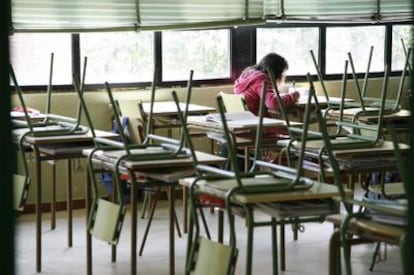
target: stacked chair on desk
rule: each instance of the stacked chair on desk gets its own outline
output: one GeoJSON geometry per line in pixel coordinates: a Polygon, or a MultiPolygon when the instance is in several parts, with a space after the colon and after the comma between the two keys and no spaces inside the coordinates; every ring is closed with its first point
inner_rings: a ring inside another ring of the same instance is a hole
{"type": "MultiPolygon", "coordinates": [[[[283,206],[289,207],[289,203],[271,204],[259,204],[247,201],[243,202],[236,200],[238,196],[246,197],[265,196],[269,194],[282,192],[305,190],[312,188],[313,180],[303,177],[302,172],[303,153],[299,158],[295,168],[261,162],[259,160],[261,144],[262,123],[264,110],[263,95],[261,102],[259,121],[255,142],[255,155],[253,159],[254,166],[250,172],[241,172],[237,165],[234,141],[229,133],[224,110],[223,99],[218,95],[217,101],[220,112],[224,135],[229,152],[232,170],[225,170],[209,167],[194,162],[200,175],[195,178],[189,180],[192,207],[187,252],[186,274],[209,274],[210,269],[205,273],[201,272],[199,265],[204,266],[206,259],[201,258],[207,254],[203,249],[209,250],[208,266],[219,266],[224,269],[217,270],[216,274],[233,274],[238,253],[234,220],[234,214],[241,215],[246,221],[247,229],[246,274],[252,274],[253,240],[254,227],[261,226],[271,226],[273,274],[278,274],[278,268],[276,227],[280,221],[271,214],[268,221],[255,221],[254,212],[268,208],[272,208],[276,211],[283,212],[283,206]],[[212,206],[219,207],[225,211],[228,217],[230,238],[228,244],[217,243],[201,236],[200,225],[198,220],[197,209],[212,206]],[[211,197],[210,203],[206,200],[199,199],[207,196],[211,197]],[[219,255],[223,253],[223,257],[213,257],[210,255],[219,255]]],[[[337,205],[333,200],[327,199],[329,213],[336,211],[337,205]]],[[[306,145],[307,117],[303,128],[302,145],[306,145]]],[[[308,209],[313,202],[305,201],[308,209]]],[[[263,94],[266,90],[266,84],[264,86],[263,94]]],[[[194,147],[190,143],[190,148],[194,147]]],[[[264,210],[265,214],[269,212],[264,210]]]]}
{"type": "MultiPolygon", "coordinates": [[[[337,130],[333,136],[331,133],[331,142],[335,150],[354,149],[361,148],[380,147],[384,145],[385,139],[383,117],[393,111],[396,105],[387,105],[387,98],[389,71],[388,67],[385,66],[382,89],[380,95],[376,100],[376,107],[349,107],[344,101],[345,95],[344,91],[341,96],[341,100],[338,107],[335,123],[337,130]],[[375,121],[369,124],[360,122],[359,117],[363,115],[369,115],[375,117],[375,121]],[[346,119],[345,113],[351,111],[354,115],[350,118],[346,119]]],[[[390,185],[385,185],[385,172],[379,171],[380,180],[376,186],[363,186],[364,189],[386,197],[391,197],[404,196],[404,190],[401,183],[390,185]]],[[[342,168],[350,170],[354,167],[365,165],[363,158],[358,164],[356,157],[355,160],[338,160],[342,168]]],[[[322,141],[318,140],[307,143],[309,150],[319,151],[322,141]]],[[[403,84],[401,80],[399,88],[399,93],[401,92],[403,84]]],[[[351,183],[351,189],[355,188],[353,180],[351,183]]],[[[384,165],[390,161],[384,159],[384,165]]],[[[361,176],[358,177],[362,185],[361,176]]],[[[323,161],[320,162],[323,166],[323,161]]],[[[326,180],[322,178],[324,182],[326,180]]],[[[321,174],[322,177],[325,175],[321,174]]]]}
{"type": "MultiPolygon", "coordinates": [[[[281,270],[286,270],[285,259],[285,225],[291,223],[295,241],[298,239],[298,233],[304,231],[303,223],[312,222],[323,222],[326,216],[338,212],[336,205],[330,200],[314,200],[312,201],[299,201],[291,203],[275,204],[277,205],[267,204],[261,204],[260,207],[262,211],[278,219],[278,223],[280,226],[280,232],[281,270]]],[[[270,69],[268,73],[272,84],[281,115],[285,122],[289,138],[278,141],[279,145],[285,148],[281,150],[286,154],[287,164],[291,167],[296,167],[298,175],[304,175],[305,152],[308,144],[314,142],[311,135],[312,131],[308,130],[309,125],[313,108],[313,104],[310,97],[308,96],[302,129],[300,125],[294,126],[290,120],[280,95],[273,72],[270,69]],[[296,155],[295,161],[293,155],[296,155]]],[[[280,165],[270,162],[262,160],[256,160],[252,169],[259,167],[273,170],[277,170],[280,165]]]]}
{"type": "MultiPolygon", "coordinates": [[[[68,246],[72,247],[72,208],[71,167],[71,157],[80,152],[72,153],[60,151],[59,145],[63,144],[68,139],[79,136],[85,137],[90,128],[83,126],[80,122],[81,112],[80,105],[78,106],[76,118],[59,115],[51,113],[53,57],[53,53],[51,56],[49,83],[47,93],[46,112],[38,117],[29,113],[29,109],[26,103],[21,89],[18,84],[17,79],[12,67],[10,65],[10,75],[23,116],[12,118],[12,131],[13,141],[23,162],[23,167],[24,175],[15,177],[18,179],[15,190],[21,192],[16,194],[17,199],[16,204],[19,209],[23,207],[30,181],[28,174],[28,165],[26,155],[28,152],[34,156],[36,188],[35,194],[36,216],[36,271],[41,272],[42,244],[41,245],[42,234],[41,230],[42,226],[42,182],[42,161],[53,161],[64,158],[68,161],[67,200],[68,222],[68,246]],[[55,153],[49,153],[49,149],[55,153]]],[[[56,186],[55,169],[53,166],[52,180],[51,225],[51,229],[55,229],[55,222],[56,186]]],[[[85,61],[84,74],[85,74],[86,63],[85,61]]]]}
{"type": "MultiPolygon", "coordinates": [[[[18,83],[17,78],[11,65],[10,66],[10,76],[16,92],[23,114],[23,118],[12,118],[12,129],[17,139],[15,141],[22,160],[23,172],[24,175],[20,175],[16,174],[14,178],[16,186],[15,191],[15,202],[16,209],[22,210],[25,203],[30,182],[29,171],[26,154],[26,153],[32,149],[26,147],[25,138],[29,136],[36,137],[44,137],[66,135],[84,134],[88,132],[88,128],[80,124],[81,110],[79,104],[76,118],[68,117],[51,113],[52,99],[52,77],[53,69],[54,55],[52,52],[50,62],[50,67],[49,80],[46,97],[47,100],[45,113],[41,114],[41,118],[32,117],[28,110],[29,109],[24,98],[23,93],[18,83]]],[[[53,184],[56,184],[55,179],[53,179],[53,184]]],[[[84,73],[86,68],[86,63],[85,61],[84,73]]],[[[51,209],[55,209],[54,204],[51,209]]],[[[55,226],[52,224],[52,230],[55,226]]],[[[52,223],[55,222],[52,218],[52,223]]],[[[55,214],[53,210],[52,215],[55,214]]]]}
{"type": "MultiPolygon", "coordinates": [[[[374,48],[372,45],[369,52],[367,65],[362,88],[360,86],[355,67],[353,58],[350,52],[347,53],[348,59],[355,86],[357,101],[346,102],[342,99],[346,98],[346,87],[345,89],[347,74],[347,69],[345,69],[343,87],[341,91],[342,102],[334,102],[330,99],[320,71],[320,69],[313,51],[310,52],[321,86],[323,94],[327,100],[328,108],[324,110],[325,117],[329,117],[330,114],[341,109],[347,109],[344,113],[349,120],[356,122],[359,117],[377,113],[382,101],[381,97],[368,96],[367,90],[368,88],[368,78],[374,48]]],[[[392,114],[398,112],[401,108],[401,101],[407,76],[411,69],[409,62],[412,54],[412,47],[406,49],[403,42],[405,61],[400,78],[398,89],[394,98],[392,99],[387,95],[384,108],[384,114],[392,114]]]]}
{"type": "MultiPolygon", "coordinates": [[[[161,187],[170,187],[171,197],[178,178],[174,179],[165,177],[166,173],[171,173],[175,175],[182,170],[180,176],[188,176],[194,174],[194,169],[186,166],[183,169],[177,168],[172,171],[163,171],[154,167],[154,172],[149,176],[145,173],[140,173],[140,171],[131,171],[121,166],[124,161],[133,161],[138,162],[142,161],[167,160],[173,160],[177,158],[189,158],[192,156],[185,147],[185,138],[182,134],[179,140],[149,133],[148,132],[142,144],[132,144],[128,143],[123,131],[119,131],[120,140],[101,138],[96,136],[92,119],[82,92],[77,85],[76,79],[74,83],[94,140],[95,148],[89,151],[87,159],[88,167],[92,183],[92,191],[93,199],[89,215],[88,224],[88,232],[92,235],[110,244],[112,244],[114,249],[119,240],[126,209],[120,178],[121,174],[128,174],[128,178],[131,188],[131,193],[132,215],[136,215],[137,191],[136,187],[144,187],[157,189],[161,187]],[[99,184],[95,174],[107,170],[112,171],[116,198],[112,201],[101,198],[99,192],[99,184]]],[[[110,103],[113,108],[115,124],[122,125],[120,120],[121,114],[118,103],[114,98],[109,84],[105,83],[110,103]]],[[[190,76],[188,93],[191,93],[192,71],[190,76]]],[[[135,249],[133,249],[131,261],[136,261],[135,249]]],[[[132,265],[131,274],[136,274],[136,266],[132,265]]],[[[172,197],[170,200],[170,206],[173,199],[172,197]]],[[[136,227],[136,223],[131,226],[136,227]]],[[[133,238],[132,242],[136,242],[133,238]]]]}
{"type": "MultiPolygon", "coordinates": [[[[323,140],[318,159],[328,162],[333,172],[334,180],[341,192],[341,200],[345,209],[345,213],[340,217],[336,216],[326,218],[339,226],[339,227],[332,235],[330,243],[330,267],[329,274],[341,274],[341,256],[340,249],[341,245],[343,249],[342,257],[344,260],[345,270],[347,275],[352,274],[351,261],[351,253],[350,246],[354,244],[369,242],[384,242],[400,246],[401,251],[404,251],[405,219],[407,208],[406,202],[398,201],[383,201],[385,200],[374,201],[367,199],[359,199],[348,196],[344,190],[344,186],[341,181],[340,176],[340,167],[333,153],[336,147],[328,132],[325,121],[320,110],[317,98],[314,94],[313,82],[309,79],[311,86],[311,93],[314,97],[316,109],[316,115],[320,129],[320,133],[314,133],[315,137],[323,140]],[[354,206],[358,206],[359,211],[354,212],[354,206]],[[385,220],[379,217],[390,217],[385,220]],[[399,220],[394,224],[392,220],[399,220]]],[[[399,146],[393,137],[395,149],[399,163],[400,170],[404,183],[407,184],[407,172],[406,168],[402,162],[402,157],[398,154],[399,150],[399,146]]],[[[403,257],[402,265],[404,271],[405,259],[409,259],[403,257]]],[[[321,173],[325,174],[325,169],[321,168],[321,173]]]]}

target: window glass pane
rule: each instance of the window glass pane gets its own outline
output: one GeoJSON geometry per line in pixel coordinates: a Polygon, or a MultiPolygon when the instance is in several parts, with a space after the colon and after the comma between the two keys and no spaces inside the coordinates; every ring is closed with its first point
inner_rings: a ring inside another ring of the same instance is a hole
{"type": "Polygon", "coordinates": [[[101,84],[105,82],[114,83],[141,82],[151,82],[153,78],[154,62],[154,37],[153,32],[108,32],[106,33],[82,33],[80,36],[80,48],[82,63],[85,56],[87,57],[87,63],[85,83],[93,84],[101,84]]]}
{"type": "MultiPolygon", "coordinates": [[[[374,47],[370,68],[370,72],[382,72],[384,69],[384,62],[385,26],[365,26],[361,27],[331,27],[327,28],[326,37],[326,74],[342,74],[344,70],[344,63],[348,58],[347,52],[351,52],[352,58],[356,72],[362,73],[366,73],[371,45],[374,47]]],[[[351,68],[348,66],[348,72],[351,73],[351,68]]]]}
{"type": "Polygon", "coordinates": [[[38,33],[34,34],[24,33],[16,33],[10,36],[10,59],[17,78],[19,86],[30,85],[48,85],[49,81],[50,65],[51,53],[54,53],[53,77],[52,79],[53,85],[72,84],[71,35],[67,34],[52,33],[48,34],[38,33]]]}
{"type": "Polygon", "coordinates": [[[256,59],[259,61],[263,56],[270,52],[275,52],[287,59],[289,66],[288,75],[304,75],[310,72],[314,74],[315,70],[310,53],[312,49],[316,56],[318,55],[318,49],[319,33],[318,28],[257,28],[257,55],[256,59]]]}
{"type": "Polygon", "coordinates": [[[194,79],[221,79],[230,77],[230,41],[229,30],[225,29],[221,30],[185,31],[167,31],[162,33],[162,75],[163,81],[170,81],[187,80],[189,75],[189,70],[194,70],[194,79]]]}
{"type": "Polygon", "coordinates": [[[394,25],[392,33],[392,70],[402,70],[405,63],[406,57],[403,46],[403,42],[406,50],[410,47],[411,35],[412,26],[408,25],[394,25]]]}

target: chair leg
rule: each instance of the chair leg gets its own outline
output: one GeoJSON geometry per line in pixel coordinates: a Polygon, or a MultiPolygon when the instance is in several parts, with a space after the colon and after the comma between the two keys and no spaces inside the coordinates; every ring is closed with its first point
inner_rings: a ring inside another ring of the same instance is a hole
{"type": "Polygon", "coordinates": [[[329,245],[329,275],[341,275],[341,271],[340,250],[340,231],[337,227],[337,229],[335,229],[330,238],[329,245]]]}
{"type": "Polygon", "coordinates": [[[275,218],[272,218],[271,221],[272,221],[271,226],[272,247],[272,255],[273,269],[273,273],[274,275],[278,275],[279,268],[278,263],[278,258],[277,232],[277,222],[275,218]]]}
{"type": "Polygon", "coordinates": [[[254,225],[253,214],[251,208],[245,207],[246,211],[247,232],[247,240],[246,249],[247,247],[246,256],[246,275],[248,275],[252,274],[252,270],[253,252],[253,246],[254,228],[253,223],[254,225]]]}
{"type": "Polygon", "coordinates": [[[52,193],[51,212],[51,230],[54,230],[56,227],[56,165],[55,161],[51,161],[52,171],[52,193]]]}
{"type": "Polygon", "coordinates": [[[182,187],[182,191],[183,209],[183,232],[185,235],[188,231],[188,187],[184,187],[186,186],[182,187]]]}
{"type": "MultiPolygon", "coordinates": [[[[175,207],[173,210],[174,214],[173,212],[174,217],[174,221],[176,228],[178,236],[181,238],[182,234],[181,233],[180,225],[179,225],[177,213],[176,214],[175,207]]],[[[167,191],[168,200],[172,200],[171,195],[169,191],[167,191]]],[[[174,187],[173,189],[172,187],[173,191],[171,192],[174,192],[174,187]]]]}
{"type": "Polygon", "coordinates": [[[67,161],[67,204],[68,222],[68,226],[67,224],[68,230],[68,246],[72,248],[73,242],[73,210],[72,212],[73,205],[72,200],[73,202],[72,187],[72,162],[69,158],[67,161]]]}
{"type": "Polygon", "coordinates": [[[346,275],[350,275],[352,274],[351,257],[351,245],[349,241],[350,235],[349,237],[348,230],[350,217],[347,217],[343,223],[342,225],[341,234],[341,241],[343,253],[344,263],[345,267],[346,275]]]}
{"type": "Polygon", "coordinates": [[[200,216],[203,224],[204,230],[205,228],[206,235],[209,240],[211,240],[211,235],[208,228],[207,222],[205,217],[204,212],[202,208],[199,208],[200,216]]]}
{"type": "Polygon", "coordinates": [[[379,242],[377,242],[375,248],[371,261],[371,263],[369,269],[371,271],[373,271],[376,261],[377,262],[379,255],[380,257],[380,253],[381,243],[379,242]]]}
{"type": "Polygon", "coordinates": [[[285,224],[283,219],[280,224],[280,262],[280,269],[283,271],[287,270],[286,269],[286,263],[285,244],[285,224]]]}
{"type": "Polygon", "coordinates": [[[140,248],[139,252],[139,256],[142,256],[143,251],[146,241],[148,234],[152,221],[155,211],[156,206],[158,201],[158,191],[154,199],[150,208],[150,215],[148,219],[147,225],[145,230],[144,233],[140,248]]]}
{"type": "Polygon", "coordinates": [[[144,219],[145,218],[145,214],[146,210],[148,204],[149,196],[148,192],[145,192],[144,197],[143,203],[141,211],[141,219],[144,219]]]}
{"type": "MultiPolygon", "coordinates": [[[[152,222],[156,207],[159,199],[160,191],[158,188],[155,192],[155,197],[151,202],[150,213],[145,231],[143,237],[139,252],[139,256],[142,256],[143,251],[148,235],[152,222]]],[[[181,231],[178,220],[178,217],[176,213],[175,209],[173,210],[174,214],[174,223],[176,227],[177,233],[180,238],[182,237],[181,231]]],[[[168,200],[172,200],[170,192],[167,191],[168,200]]],[[[147,193],[146,196],[149,196],[149,193],[147,193]]],[[[143,213],[145,212],[144,210],[143,213]]]]}

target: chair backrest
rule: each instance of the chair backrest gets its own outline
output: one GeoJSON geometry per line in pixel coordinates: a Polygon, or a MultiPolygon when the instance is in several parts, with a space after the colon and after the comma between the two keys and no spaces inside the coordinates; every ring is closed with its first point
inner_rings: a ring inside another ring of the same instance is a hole
{"type": "Polygon", "coordinates": [[[329,102],[329,95],[326,88],[323,78],[322,73],[319,66],[318,62],[314,53],[313,50],[310,50],[310,54],[314,65],[317,73],[318,78],[322,88],[323,94],[324,95],[327,102],[329,102]]]}
{"type": "Polygon", "coordinates": [[[371,45],[368,57],[367,67],[365,75],[364,80],[363,88],[361,90],[359,83],[354,64],[351,52],[347,53],[348,57],[348,61],[349,61],[355,85],[357,91],[357,95],[363,109],[365,108],[364,99],[366,95],[366,93],[368,85],[368,78],[371,64],[374,47],[372,46],[371,45]]]}
{"type": "Polygon", "coordinates": [[[195,275],[225,274],[234,274],[235,264],[235,258],[238,254],[234,255],[234,250],[231,245],[227,245],[213,241],[203,237],[199,237],[198,249],[197,254],[195,261],[194,271],[190,274],[195,275]]]}
{"type": "Polygon", "coordinates": [[[247,106],[243,95],[233,94],[226,93],[222,91],[221,90],[218,94],[222,99],[224,104],[225,110],[225,112],[240,112],[245,111],[247,110],[247,106]]]}
{"type": "Polygon", "coordinates": [[[145,138],[145,126],[144,119],[138,109],[138,104],[136,100],[121,100],[117,99],[115,100],[119,107],[120,112],[122,117],[128,117],[128,129],[131,135],[130,137],[133,144],[142,144],[145,138]]]}

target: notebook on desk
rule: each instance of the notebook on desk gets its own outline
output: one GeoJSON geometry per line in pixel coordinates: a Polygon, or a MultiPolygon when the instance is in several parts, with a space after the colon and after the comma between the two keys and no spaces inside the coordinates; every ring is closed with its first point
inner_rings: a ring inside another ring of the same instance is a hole
{"type": "MultiPolygon", "coordinates": [[[[166,154],[166,153],[170,154],[170,151],[169,151],[165,148],[158,146],[148,146],[144,148],[132,149],[130,151],[131,158],[128,158],[133,160],[134,156],[135,156],[141,160],[143,160],[143,156],[147,155],[158,156],[156,155],[166,154]]],[[[112,158],[117,159],[127,154],[126,150],[112,150],[110,151],[105,151],[105,156],[109,157],[107,158],[112,158]]],[[[189,154],[187,150],[182,150],[182,152],[175,155],[174,154],[174,158],[188,158],[192,155],[190,154],[189,154]]]]}

